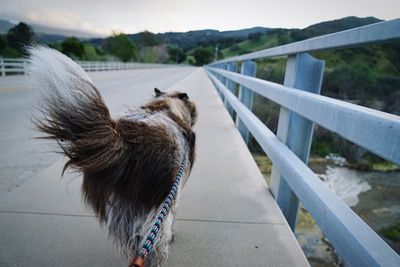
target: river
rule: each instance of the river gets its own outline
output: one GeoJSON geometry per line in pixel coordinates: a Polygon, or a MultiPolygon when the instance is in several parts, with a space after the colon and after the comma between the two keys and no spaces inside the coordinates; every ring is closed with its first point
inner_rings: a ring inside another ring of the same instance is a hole
{"type": "MultiPolygon", "coordinates": [[[[310,166],[335,194],[339,197],[350,207],[373,229],[379,234],[382,229],[400,223],[400,171],[361,171],[323,161],[310,163],[310,166]]],[[[296,235],[311,265],[320,267],[331,266],[341,266],[340,261],[326,238],[324,238],[318,227],[313,220],[305,210],[301,207],[300,212],[298,225],[296,229],[296,235]]],[[[400,243],[384,238],[387,243],[400,254],[400,243]]]]}

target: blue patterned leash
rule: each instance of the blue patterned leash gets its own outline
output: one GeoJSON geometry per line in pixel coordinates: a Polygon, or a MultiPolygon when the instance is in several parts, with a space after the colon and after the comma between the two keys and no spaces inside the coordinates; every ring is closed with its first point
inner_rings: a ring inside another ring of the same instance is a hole
{"type": "Polygon", "coordinates": [[[154,223],[151,231],[148,235],[139,252],[139,255],[134,258],[130,263],[129,267],[144,267],[145,259],[152,249],[154,244],[155,239],[156,239],[162,224],[169,211],[174,200],[175,200],[179,185],[182,178],[185,170],[188,164],[188,160],[189,148],[187,145],[185,148],[184,157],[179,168],[178,173],[173,184],[171,189],[166,199],[165,200],[161,210],[158,215],[154,223]]]}

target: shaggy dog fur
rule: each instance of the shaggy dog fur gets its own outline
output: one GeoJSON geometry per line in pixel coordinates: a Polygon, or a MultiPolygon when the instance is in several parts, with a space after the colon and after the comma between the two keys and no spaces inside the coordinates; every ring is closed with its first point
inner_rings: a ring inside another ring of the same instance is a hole
{"type": "MultiPolygon", "coordinates": [[[[164,93],[157,89],[155,99],[140,108],[129,111],[128,114],[118,119],[112,119],[101,95],[85,72],[73,61],[55,50],[40,46],[30,48],[30,68],[29,73],[32,87],[41,91],[40,106],[41,115],[34,119],[35,124],[40,131],[46,134],[44,138],[56,140],[68,159],[63,171],[70,167],[83,173],[82,193],[87,203],[92,207],[100,222],[107,226],[110,236],[116,243],[122,254],[130,258],[136,255],[141,245],[152,226],[153,221],[170,190],[184,156],[184,146],[189,145],[189,162],[182,184],[186,181],[194,161],[195,134],[192,129],[197,117],[196,108],[185,93],[164,93]]],[[[153,249],[146,260],[146,266],[158,266],[165,261],[168,251],[168,245],[172,237],[172,229],[173,213],[170,212],[164,222],[153,249]]],[[[178,200],[182,185],[178,191],[178,200]]]]}

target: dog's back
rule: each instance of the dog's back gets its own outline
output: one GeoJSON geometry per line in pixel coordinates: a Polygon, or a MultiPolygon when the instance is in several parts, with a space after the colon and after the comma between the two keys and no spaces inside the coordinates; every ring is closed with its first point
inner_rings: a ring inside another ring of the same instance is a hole
{"type": "MultiPolygon", "coordinates": [[[[178,93],[166,94],[156,91],[158,97],[153,101],[119,119],[112,119],[100,94],[84,71],[74,62],[57,51],[43,47],[30,48],[30,76],[32,85],[42,92],[40,105],[41,115],[33,120],[39,130],[46,134],[44,138],[56,140],[69,160],[63,169],[70,167],[83,173],[82,191],[86,201],[92,207],[102,223],[106,223],[112,236],[124,254],[131,256],[137,254],[137,248],[153,219],[161,204],[168,194],[173,183],[183,156],[185,146],[190,146],[190,162],[187,175],[190,171],[194,158],[194,150],[195,136],[191,128],[196,118],[196,110],[194,104],[188,100],[187,95],[178,93]]],[[[168,233],[160,239],[154,262],[160,262],[165,258],[166,250],[163,245],[170,237],[168,233]]],[[[166,224],[172,223],[167,220],[166,224]]]]}

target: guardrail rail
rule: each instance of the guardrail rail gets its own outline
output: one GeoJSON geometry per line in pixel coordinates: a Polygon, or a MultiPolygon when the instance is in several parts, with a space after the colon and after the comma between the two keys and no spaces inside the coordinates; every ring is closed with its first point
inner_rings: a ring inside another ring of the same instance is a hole
{"type": "MultiPolygon", "coordinates": [[[[155,68],[177,66],[170,64],[162,64],[140,63],[133,62],[101,61],[75,61],[86,71],[100,71],[123,70],[134,69],[155,68]]],[[[19,58],[0,58],[0,76],[3,76],[15,74],[25,74],[28,63],[27,59],[19,58]]]]}
{"type": "Polygon", "coordinates": [[[204,67],[231,114],[236,111],[236,124],[243,138],[247,141],[250,132],[274,164],[271,174],[270,189],[293,231],[296,224],[299,199],[312,216],[344,262],[346,266],[400,266],[400,257],[356,214],[339,198],[307,167],[313,132],[314,123],[340,135],[346,139],[391,162],[400,164],[400,117],[335,99],[319,95],[323,78],[324,62],[313,57],[307,53],[316,51],[354,47],[369,44],[396,42],[400,40],[400,18],[318,37],[252,53],[225,59],[204,67]],[[283,85],[255,78],[256,68],[254,60],[279,56],[288,56],[284,81],[283,85]],[[281,105],[277,132],[277,136],[251,112],[254,92],[281,105]],[[236,84],[239,84],[239,94],[235,95],[236,84]],[[240,73],[236,72],[240,65],[240,73]]]}

